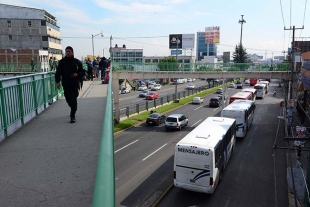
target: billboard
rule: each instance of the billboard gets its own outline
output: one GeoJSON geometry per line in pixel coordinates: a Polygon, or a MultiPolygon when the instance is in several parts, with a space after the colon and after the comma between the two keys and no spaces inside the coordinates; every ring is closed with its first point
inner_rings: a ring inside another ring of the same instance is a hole
{"type": "Polygon", "coordinates": [[[208,44],[219,43],[220,41],[220,27],[218,26],[215,26],[211,27],[205,27],[205,43],[208,44]]]}
{"type": "Polygon", "coordinates": [[[169,49],[177,49],[175,48],[184,49],[192,49],[194,48],[195,34],[170,34],[169,37],[169,49]]]}

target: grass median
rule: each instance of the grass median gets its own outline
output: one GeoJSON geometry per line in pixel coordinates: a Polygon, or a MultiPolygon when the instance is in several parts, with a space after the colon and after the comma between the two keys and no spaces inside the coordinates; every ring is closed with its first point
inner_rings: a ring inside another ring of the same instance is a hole
{"type": "MultiPolygon", "coordinates": [[[[156,110],[157,113],[164,113],[172,110],[181,106],[183,106],[189,103],[191,103],[193,98],[198,96],[203,97],[208,95],[214,93],[217,89],[222,87],[222,85],[219,85],[219,86],[209,89],[207,89],[201,92],[189,96],[185,98],[180,99],[179,103],[172,103],[168,105],[163,106],[159,106],[156,110]]],[[[126,129],[135,125],[140,122],[144,122],[146,119],[150,114],[149,110],[145,112],[141,113],[138,115],[130,117],[129,118],[114,125],[114,132],[117,132],[126,129]]]]}

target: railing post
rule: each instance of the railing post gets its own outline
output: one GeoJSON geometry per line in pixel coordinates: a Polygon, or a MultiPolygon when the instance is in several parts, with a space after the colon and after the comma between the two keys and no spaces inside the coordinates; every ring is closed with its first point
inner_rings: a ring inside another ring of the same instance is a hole
{"type": "Polygon", "coordinates": [[[180,99],[180,92],[178,92],[178,99],[180,99]]]}
{"type": "Polygon", "coordinates": [[[127,106],[126,109],[126,116],[129,117],[129,106],[127,106]]]}
{"type": "Polygon", "coordinates": [[[190,90],[188,90],[188,97],[190,94],[190,90]]]}
{"type": "Polygon", "coordinates": [[[46,74],[42,74],[41,77],[42,77],[42,81],[43,93],[44,109],[46,109],[46,104],[48,101],[46,97],[47,97],[46,93],[48,89],[46,84],[45,75],[46,74]]]}
{"type": "Polygon", "coordinates": [[[160,98],[161,105],[163,105],[163,97],[160,98]]]}
{"type": "Polygon", "coordinates": [[[176,98],[176,95],[175,94],[171,94],[173,95],[173,100],[177,99],[176,98]]]}
{"type": "Polygon", "coordinates": [[[24,125],[24,106],[23,99],[24,101],[23,97],[22,86],[20,78],[17,79],[18,84],[19,98],[20,105],[21,121],[22,125],[24,125]]]}
{"type": "Polygon", "coordinates": [[[154,97],[154,106],[156,109],[156,99],[154,97]]]}
{"type": "Polygon", "coordinates": [[[36,77],[32,76],[32,85],[34,97],[33,96],[35,105],[35,112],[37,116],[38,114],[38,107],[37,92],[35,78],[36,77]]]}
{"type": "Polygon", "coordinates": [[[167,103],[169,103],[170,102],[169,97],[171,96],[167,95],[167,103]]]}
{"type": "Polygon", "coordinates": [[[183,91],[183,98],[185,98],[185,91],[183,91]]]}
{"type": "Polygon", "coordinates": [[[148,109],[148,101],[146,101],[146,109],[148,112],[149,107],[148,109]]]}
{"type": "Polygon", "coordinates": [[[0,80],[0,84],[1,96],[1,101],[2,115],[3,127],[5,138],[7,135],[7,127],[8,129],[7,122],[7,115],[6,111],[5,96],[4,91],[3,84],[2,80],[0,80]]]}
{"type": "Polygon", "coordinates": [[[136,104],[136,111],[139,115],[139,104],[136,104]]]}

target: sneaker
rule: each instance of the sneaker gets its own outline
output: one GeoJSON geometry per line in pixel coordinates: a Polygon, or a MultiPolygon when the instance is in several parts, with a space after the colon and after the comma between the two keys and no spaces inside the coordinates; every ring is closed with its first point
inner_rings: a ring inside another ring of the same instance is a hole
{"type": "Polygon", "coordinates": [[[76,119],[75,118],[71,118],[70,124],[71,123],[75,123],[76,121],[76,119]]]}

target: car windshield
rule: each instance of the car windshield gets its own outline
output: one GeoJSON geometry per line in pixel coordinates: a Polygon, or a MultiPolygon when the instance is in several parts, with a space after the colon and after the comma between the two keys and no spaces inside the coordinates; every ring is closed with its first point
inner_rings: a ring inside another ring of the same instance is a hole
{"type": "Polygon", "coordinates": [[[165,120],[168,122],[177,122],[177,118],[171,117],[169,117],[165,120]]]}
{"type": "Polygon", "coordinates": [[[233,83],[229,84],[232,86],[235,84],[233,83]]]}
{"type": "Polygon", "coordinates": [[[154,93],[150,93],[147,95],[154,95],[154,93]]]}
{"type": "Polygon", "coordinates": [[[200,97],[194,97],[194,100],[200,100],[200,97]]]}
{"type": "Polygon", "coordinates": [[[210,101],[219,101],[219,99],[217,98],[211,98],[210,101]]]}

